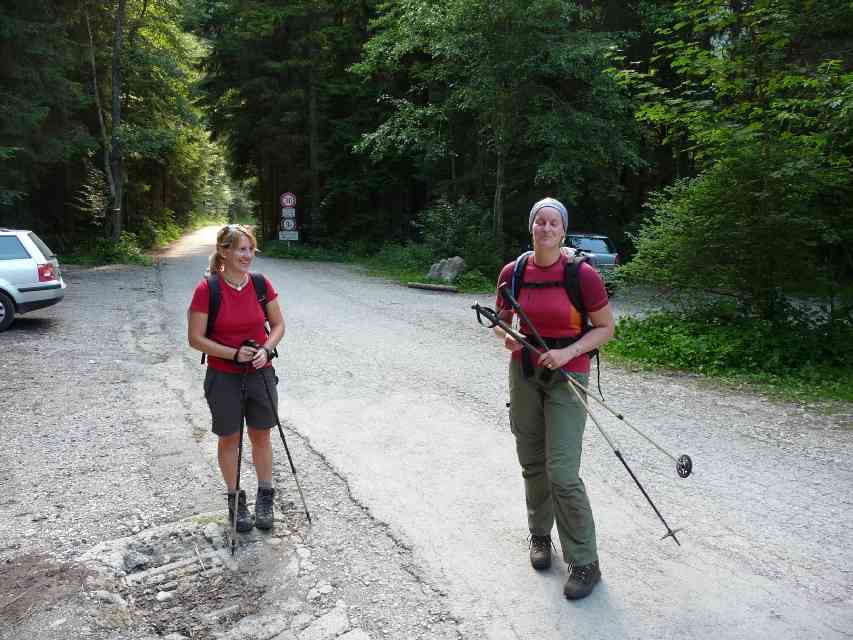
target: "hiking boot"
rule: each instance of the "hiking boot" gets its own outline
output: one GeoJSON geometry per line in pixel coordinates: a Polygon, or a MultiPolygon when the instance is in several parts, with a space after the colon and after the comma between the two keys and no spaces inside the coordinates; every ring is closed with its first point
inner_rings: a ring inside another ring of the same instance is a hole
{"type": "Polygon", "coordinates": [[[259,488],[256,495],[255,510],[255,526],[259,529],[272,529],[274,520],[273,499],[275,494],[275,488],[259,488]]]}
{"type": "Polygon", "coordinates": [[[540,536],[533,533],[530,538],[530,561],[533,568],[537,570],[541,570],[548,569],[551,564],[551,540],[550,536],[540,536]]]}
{"type": "Polygon", "coordinates": [[[589,595],[601,578],[601,574],[598,561],[582,566],[572,565],[568,579],[564,587],[564,594],[567,599],[574,600],[580,599],[589,595]]]}
{"type": "MultiPolygon", "coordinates": [[[[252,516],[248,510],[246,500],[246,495],[244,490],[240,490],[239,494],[239,498],[237,502],[237,515],[236,528],[238,532],[246,532],[251,530],[255,524],[252,516]]],[[[235,494],[228,494],[227,498],[228,504],[229,528],[233,522],[234,516],[234,508],[235,494]]]]}

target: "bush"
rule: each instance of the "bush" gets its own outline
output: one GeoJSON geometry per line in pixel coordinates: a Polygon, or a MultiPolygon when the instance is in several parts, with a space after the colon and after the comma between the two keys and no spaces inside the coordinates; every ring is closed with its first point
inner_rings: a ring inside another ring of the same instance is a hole
{"type": "Polygon", "coordinates": [[[72,254],[61,257],[64,262],[79,264],[142,264],[147,265],[151,263],[151,259],[143,253],[143,249],[137,234],[130,232],[122,232],[119,242],[104,238],[99,238],[83,245],[72,254]]]}
{"type": "Polygon", "coordinates": [[[421,230],[425,245],[430,251],[433,262],[442,259],[459,255],[465,259],[467,269],[496,274],[503,265],[503,257],[497,250],[497,244],[491,229],[491,212],[466,198],[461,198],[454,204],[443,198],[430,207],[421,211],[418,217],[417,225],[421,230]]]}
{"type": "Polygon", "coordinates": [[[163,246],[180,238],[184,230],[175,221],[175,213],[170,209],[167,208],[160,211],[156,217],[152,216],[146,216],[137,234],[140,244],[145,248],[154,248],[163,246]]]}
{"type": "Polygon", "coordinates": [[[391,243],[383,246],[371,261],[379,263],[389,268],[394,269],[427,273],[432,264],[433,254],[429,247],[425,245],[412,243],[404,245],[391,243]]]}
{"type": "Polygon", "coordinates": [[[462,291],[475,293],[495,291],[496,283],[494,278],[485,277],[479,270],[475,269],[467,271],[459,276],[454,284],[462,291]]]}
{"type": "Polygon", "coordinates": [[[822,316],[789,308],[784,320],[768,320],[741,314],[728,305],[679,313],[671,312],[655,314],[642,319],[624,318],[617,323],[616,339],[607,345],[606,352],[648,364],[696,372],[712,376],[741,377],[837,399],[853,399],[853,370],[848,363],[853,362],[853,323],[849,318],[822,316]]]}

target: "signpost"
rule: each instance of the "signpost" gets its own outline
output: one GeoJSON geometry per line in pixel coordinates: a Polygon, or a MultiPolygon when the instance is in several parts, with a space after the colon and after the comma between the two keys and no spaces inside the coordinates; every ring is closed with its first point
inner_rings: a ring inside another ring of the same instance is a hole
{"type": "Polygon", "coordinates": [[[291,242],[299,240],[299,234],[296,219],[296,196],[291,192],[286,192],[280,195],[279,201],[281,206],[281,215],[279,229],[279,240],[291,242]]]}

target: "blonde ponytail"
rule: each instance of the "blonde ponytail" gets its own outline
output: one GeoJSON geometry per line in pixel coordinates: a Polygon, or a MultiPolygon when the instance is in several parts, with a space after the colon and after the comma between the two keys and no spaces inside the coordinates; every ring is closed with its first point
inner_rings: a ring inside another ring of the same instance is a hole
{"type": "Polygon", "coordinates": [[[216,251],[210,256],[208,270],[206,275],[212,275],[217,274],[221,272],[223,267],[223,257],[219,254],[219,249],[218,245],[216,251]]]}

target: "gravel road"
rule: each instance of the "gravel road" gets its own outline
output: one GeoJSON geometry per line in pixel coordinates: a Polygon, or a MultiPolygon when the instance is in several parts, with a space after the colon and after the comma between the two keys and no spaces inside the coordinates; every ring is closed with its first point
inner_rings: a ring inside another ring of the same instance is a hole
{"type": "MultiPolygon", "coordinates": [[[[161,257],[157,267],[68,268],[69,290],[62,304],[21,318],[0,337],[0,415],[6,440],[0,454],[0,638],[214,638],[559,638],[845,638],[853,634],[853,496],[853,407],[836,407],[830,412],[718,387],[697,377],[627,371],[605,363],[601,380],[608,401],[673,453],[692,455],[696,473],[685,481],[676,476],[673,462],[623,426],[601,418],[672,527],[685,527],[680,546],[658,540],[665,531],[591,422],[587,428],[583,471],[597,521],[604,582],[588,600],[570,604],[561,597],[565,566],[536,574],[527,562],[523,491],[506,414],[505,354],[469,310],[474,297],[407,289],[341,265],[259,259],[256,265],[280,291],[288,332],[279,352],[281,415],[314,521],[308,526],[279,445],[276,470],[283,521],[273,535],[246,536],[235,561],[224,552],[222,495],[208,413],[200,392],[203,368],[186,344],[185,312],[192,288],[202,274],[213,236],[209,228],[187,237],[161,257]]],[[[650,305],[621,294],[613,298],[617,313],[642,311],[650,305]]]]}

